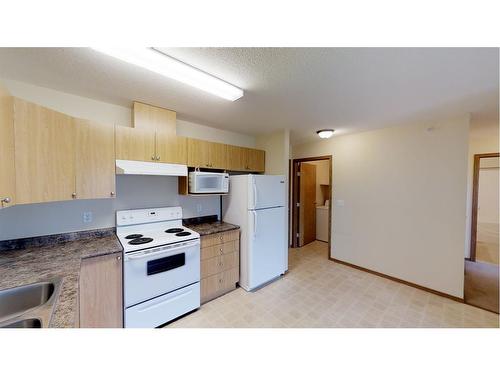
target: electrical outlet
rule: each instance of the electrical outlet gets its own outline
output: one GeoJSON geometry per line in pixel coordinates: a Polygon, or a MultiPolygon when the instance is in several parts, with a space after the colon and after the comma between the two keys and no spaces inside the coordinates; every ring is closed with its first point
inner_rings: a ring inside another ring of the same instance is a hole
{"type": "Polygon", "coordinates": [[[86,223],[91,223],[93,219],[93,217],[92,212],[84,212],[83,215],[83,222],[86,223]]]}
{"type": "Polygon", "coordinates": [[[202,206],[201,204],[197,204],[196,207],[197,213],[201,213],[202,211],[202,206]]]}

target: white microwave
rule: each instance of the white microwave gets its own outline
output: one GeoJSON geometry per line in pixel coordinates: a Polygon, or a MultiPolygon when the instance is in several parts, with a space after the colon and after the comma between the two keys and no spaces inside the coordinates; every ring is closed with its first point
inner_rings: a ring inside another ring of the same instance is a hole
{"type": "Polygon", "coordinates": [[[224,173],[204,172],[196,171],[194,172],[189,172],[189,193],[198,194],[224,194],[229,192],[229,173],[224,173]]]}

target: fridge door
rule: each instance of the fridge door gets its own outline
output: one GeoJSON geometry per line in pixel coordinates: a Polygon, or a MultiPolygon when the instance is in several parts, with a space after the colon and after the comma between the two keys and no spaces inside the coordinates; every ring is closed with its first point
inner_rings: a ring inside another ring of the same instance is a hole
{"type": "Polygon", "coordinates": [[[285,237],[285,224],[286,216],[284,207],[280,207],[261,210],[253,210],[248,212],[248,253],[247,261],[248,285],[242,285],[245,289],[250,290],[254,289],[279,276],[285,272],[285,256],[287,251],[285,237]]]}
{"type": "Polygon", "coordinates": [[[286,188],[285,177],[281,175],[249,175],[248,184],[248,200],[249,198],[248,207],[249,210],[256,210],[265,208],[285,206],[286,188]]]}

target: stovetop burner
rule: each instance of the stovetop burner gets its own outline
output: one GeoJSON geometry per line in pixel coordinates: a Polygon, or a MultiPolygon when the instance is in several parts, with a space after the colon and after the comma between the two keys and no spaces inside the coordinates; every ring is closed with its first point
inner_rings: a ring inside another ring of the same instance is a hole
{"type": "Polygon", "coordinates": [[[191,233],[186,231],[184,231],[182,232],[176,233],[175,235],[180,237],[184,236],[188,236],[192,234],[191,233]]]}
{"type": "Polygon", "coordinates": [[[141,234],[132,234],[128,235],[124,238],[127,239],[135,239],[143,237],[143,235],[141,234]]]}
{"type": "Polygon", "coordinates": [[[153,241],[153,239],[152,238],[144,237],[139,237],[141,238],[136,238],[128,242],[128,244],[134,245],[138,245],[148,243],[153,241]]]}
{"type": "Polygon", "coordinates": [[[182,232],[185,230],[181,228],[171,228],[166,230],[165,229],[165,233],[177,233],[182,232]]]}

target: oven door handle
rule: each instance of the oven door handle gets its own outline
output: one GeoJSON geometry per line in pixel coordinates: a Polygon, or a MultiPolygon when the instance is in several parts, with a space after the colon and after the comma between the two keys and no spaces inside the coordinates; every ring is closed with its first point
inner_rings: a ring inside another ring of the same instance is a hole
{"type": "Polygon", "coordinates": [[[152,252],[142,253],[135,255],[130,255],[126,256],[125,261],[129,260],[133,260],[140,259],[165,253],[170,252],[173,250],[181,250],[190,247],[197,244],[198,241],[194,241],[180,246],[170,246],[166,248],[162,247],[163,250],[156,251],[152,252]]]}

